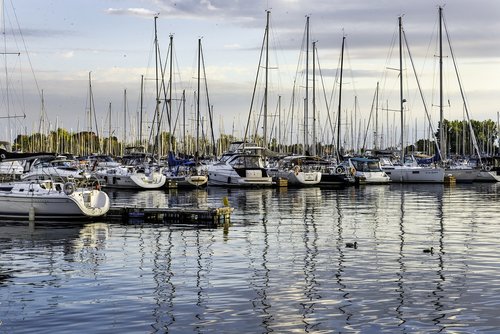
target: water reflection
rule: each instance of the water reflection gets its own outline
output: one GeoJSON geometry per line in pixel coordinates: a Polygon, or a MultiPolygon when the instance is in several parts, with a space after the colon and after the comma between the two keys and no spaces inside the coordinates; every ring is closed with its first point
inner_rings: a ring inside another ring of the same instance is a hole
{"type": "Polygon", "coordinates": [[[313,191],[309,191],[307,195],[304,193],[300,195],[307,200],[303,212],[304,232],[303,239],[305,252],[304,253],[304,290],[305,302],[301,302],[304,326],[304,331],[309,332],[314,330],[319,327],[319,322],[314,317],[316,301],[321,299],[318,284],[316,277],[316,271],[318,252],[318,234],[315,219],[315,211],[321,201],[321,192],[319,188],[312,188],[313,191]]]}
{"type": "Polygon", "coordinates": [[[58,274],[59,268],[57,266],[61,256],[65,261],[72,261],[74,256],[79,252],[75,248],[75,242],[80,238],[82,230],[89,227],[90,225],[81,226],[73,225],[68,226],[58,225],[46,225],[38,224],[36,227],[25,222],[14,223],[2,222],[0,226],[0,255],[1,253],[0,271],[1,275],[0,284],[7,284],[18,276],[36,275],[39,268],[47,268],[49,276],[54,280],[58,280],[58,274]]]}
{"type": "Polygon", "coordinates": [[[261,333],[280,332],[494,332],[500,325],[496,315],[500,291],[498,279],[500,251],[497,246],[496,233],[499,227],[496,217],[500,207],[497,196],[497,186],[395,185],[337,189],[208,189],[201,192],[177,191],[130,193],[121,191],[111,196],[117,202],[177,205],[218,206],[226,195],[235,211],[228,232],[215,228],[196,229],[161,225],[89,224],[75,228],[36,230],[0,227],[0,288],[1,293],[0,314],[4,314],[1,332],[28,332],[45,327],[57,332],[77,332],[91,321],[96,332],[118,330],[126,332],[257,332],[261,333]],[[357,241],[357,248],[345,246],[357,241]],[[423,253],[432,246],[434,253],[423,253]]]}

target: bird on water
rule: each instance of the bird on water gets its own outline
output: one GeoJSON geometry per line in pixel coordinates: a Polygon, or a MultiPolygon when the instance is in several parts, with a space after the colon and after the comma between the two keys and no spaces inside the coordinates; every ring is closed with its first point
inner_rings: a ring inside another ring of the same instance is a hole
{"type": "Polygon", "coordinates": [[[427,248],[423,250],[423,253],[426,253],[433,254],[433,247],[429,247],[431,248],[427,248]]]}
{"type": "Polygon", "coordinates": [[[354,242],[347,242],[346,245],[347,248],[352,248],[357,249],[357,243],[356,241],[354,242]]]}

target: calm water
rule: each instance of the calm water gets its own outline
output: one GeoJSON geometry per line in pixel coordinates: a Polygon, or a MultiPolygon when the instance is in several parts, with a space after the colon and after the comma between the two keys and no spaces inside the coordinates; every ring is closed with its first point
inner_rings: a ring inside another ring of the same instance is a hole
{"type": "Polygon", "coordinates": [[[228,190],[211,188],[201,191],[164,192],[160,191],[110,193],[113,202],[152,205],[220,206],[225,195],[235,209],[229,228],[201,229],[160,225],[95,223],[66,227],[37,226],[34,230],[25,225],[0,224],[0,333],[269,333],[338,333],[416,333],[492,333],[500,331],[500,249],[498,241],[500,203],[498,196],[500,185],[396,185],[370,186],[337,190],[309,189],[228,190]],[[346,243],[355,241],[358,248],[346,248],[346,243]],[[422,252],[433,247],[433,253],[422,252]]]}

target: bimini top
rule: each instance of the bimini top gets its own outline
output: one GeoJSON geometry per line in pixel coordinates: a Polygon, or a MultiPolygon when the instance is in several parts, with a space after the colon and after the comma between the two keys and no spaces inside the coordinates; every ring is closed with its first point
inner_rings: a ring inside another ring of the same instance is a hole
{"type": "Polygon", "coordinates": [[[350,161],[367,162],[377,162],[381,160],[378,158],[374,158],[358,157],[353,157],[348,159],[352,160],[350,161]]]}

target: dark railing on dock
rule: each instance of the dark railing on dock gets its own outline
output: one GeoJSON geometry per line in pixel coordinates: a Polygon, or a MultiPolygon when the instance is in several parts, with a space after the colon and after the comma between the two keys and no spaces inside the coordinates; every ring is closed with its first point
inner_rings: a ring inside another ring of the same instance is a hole
{"type": "Polygon", "coordinates": [[[164,208],[156,207],[141,207],[121,205],[112,206],[106,215],[106,218],[112,221],[121,221],[126,223],[131,221],[138,222],[152,223],[191,224],[201,225],[209,227],[216,227],[222,224],[229,223],[233,208],[227,206],[216,208],[197,208],[175,207],[164,208]]]}

